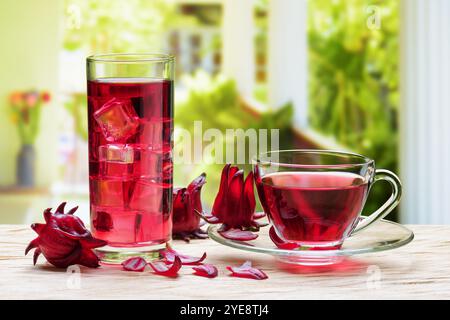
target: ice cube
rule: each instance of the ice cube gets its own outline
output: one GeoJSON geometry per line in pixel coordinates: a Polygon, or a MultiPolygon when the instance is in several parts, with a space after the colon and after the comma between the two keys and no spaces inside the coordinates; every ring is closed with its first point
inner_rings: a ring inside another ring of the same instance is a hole
{"type": "Polygon", "coordinates": [[[124,207],[128,199],[128,183],[130,182],[125,182],[118,179],[100,178],[92,178],[90,181],[90,191],[91,203],[98,206],[111,207],[124,207]]]}
{"type": "Polygon", "coordinates": [[[155,151],[151,148],[147,148],[142,150],[139,154],[139,159],[133,169],[134,175],[143,178],[148,179],[155,182],[162,182],[165,176],[165,171],[166,159],[171,159],[170,154],[167,154],[160,151],[155,151]]]}
{"type": "Polygon", "coordinates": [[[136,242],[136,234],[140,225],[141,213],[137,211],[130,210],[126,210],[122,208],[96,206],[92,205],[91,208],[91,222],[94,227],[93,232],[94,236],[100,237],[105,240],[111,245],[115,245],[119,246],[124,245],[129,245],[136,242]]]}
{"type": "Polygon", "coordinates": [[[140,142],[146,144],[150,145],[154,148],[161,148],[163,141],[163,127],[161,121],[154,120],[152,121],[143,121],[141,125],[140,131],[140,142]]]}
{"type": "Polygon", "coordinates": [[[136,229],[136,242],[157,241],[167,241],[170,236],[171,224],[170,215],[172,211],[172,192],[169,185],[143,181],[141,180],[136,183],[130,202],[130,209],[139,210],[142,212],[139,228],[136,229]]]}
{"type": "Polygon", "coordinates": [[[137,210],[144,211],[147,213],[162,214],[162,206],[164,193],[163,192],[164,187],[162,184],[144,180],[139,180],[135,182],[133,191],[131,197],[130,196],[129,208],[133,210],[137,210]]]}
{"type": "Polygon", "coordinates": [[[172,132],[172,120],[168,118],[167,119],[154,117],[147,121],[141,121],[140,134],[139,138],[141,143],[150,145],[154,150],[165,148],[170,148],[170,144],[172,132]]]}
{"type": "Polygon", "coordinates": [[[139,119],[129,101],[113,98],[102,106],[99,110],[96,111],[93,115],[102,130],[104,136],[107,141],[114,142],[124,141],[136,133],[139,123],[139,119]]]}
{"type": "Polygon", "coordinates": [[[109,144],[107,145],[103,145],[99,146],[99,160],[102,161],[112,162],[129,163],[134,163],[134,155],[135,151],[133,146],[125,144],[109,144]]]}
{"type": "Polygon", "coordinates": [[[136,144],[110,144],[108,145],[103,145],[99,147],[99,171],[101,176],[108,177],[137,178],[145,178],[152,179],[156,181],[163,179],[164,174],[167,169],[166,167],[166,158],[170,159],[170,153],[163,153],[160,151],[154,151],[153,148],[146,145],[136,144]]]}
{"type": "Polygon", "coordinates": [[[133,165],[135,157],[135,151],[133,147],[123,144],[110,144],[108,145],[103,145],[99,146],[99,172],[101,176],[106,177],[119,177],[123,178],[132,177],[133,173],[133,165]]]}
{"type": "Polygon", "coordinates": [[[163,214],[146,213],[142,213],[140,217],[140,225],[136,224],[136,242],[150,242],[161,243],[166,242],[170,240],[171,220],[166,218],[163,214]]]}

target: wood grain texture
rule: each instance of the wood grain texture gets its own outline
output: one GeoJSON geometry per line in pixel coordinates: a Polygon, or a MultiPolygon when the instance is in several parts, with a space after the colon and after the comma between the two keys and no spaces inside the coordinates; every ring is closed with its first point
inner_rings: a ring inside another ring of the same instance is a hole
{"type": "Polygon", "coordinates": [[[255,299],[413,299],[450,299],[450,226],[410,226],[416,236],[413,242],[404,247],[391,251],[363,255],[346,261],[335,267],[308,268],[304,267],[285,267],[270,256],[245,252],[222,246],[210,240],[195,240],[189,244],[179,241],[174,241],[174,247],[183,253],[200,255],[205,251],[209,254],[206,262],[214,264],[219,268],[219,278],[209,279],[191,275],[192,269],[188,266],[183,267],[180,277],[173,279],[157,276],[148,271],[141,273],[124,272],[118,267],[102,267],[98,269],[80,268],[79,286],[75,285],[78,276],[64,270],[58,270],[47,264],[42,256],[35,267],[32,263],[32,254],[24,257],[24,250],[29,241],[36,236],[28,226],[16,225],[2,225],[0,229],[0,299],[255,299]],[[238,265],[248,259],[269,275],[269,279],[260,281],[229,277],[225,265],[238,265]]]}

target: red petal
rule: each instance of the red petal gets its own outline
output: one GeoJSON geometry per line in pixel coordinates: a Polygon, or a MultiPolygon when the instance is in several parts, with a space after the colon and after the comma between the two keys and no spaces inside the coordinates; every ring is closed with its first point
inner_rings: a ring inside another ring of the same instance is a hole
{"type": "Polygon", "coordinates": [[[73,251],[66,255],[60,256],[62,255],[57,255],[54,253],[50,255],[48,252],[46,256],[45,252],[44,255],[48,262],[58,268],[66,268],[71,265],[76,264],[81,264],[86,265],[89,267],[98,267],[98,260],[97,256],[93,257],[94,256],[90,257],[93,258],[94,262],[92,263],[87,263],[91,259],[87,258],[86,264],[84,264],[79,261],[82,254],[83,254],[83,250],[79,247],[78,247],[73,250],[73,251]]]}
{"type": "Polygon", "coordinates": [[[238,170],[233,176],[229,184],[229,189],[228,200],[232,199],[237,202],[240,200],[243,191],[244,181],[244,171],[242,170],[238,170]]]}
{"type": "Polygon", "coordinates": [[[46,208],[48,209],[45,209],[43,213],[44,217],[46,223],[49,223],[52,215],[51,210],[51,208],[46,208]]]}
{"type": "Polygon", "coordinates": [[[185,234],[190,234],[199,228],[200,218],[194,210],[202,213],[201,192],[202,187],[206,182],[206,174],[204,173],[195,179],[185,188],[174,189],[173,212],[173,225],[172,232],[173,236],[177,236],[185,234]]]}
{"type": "Polygon", "coordinates": [[[255,210],[256,205],[254,193],[253,172],[250,172],[245,180],[244,184],[244,188],[242,193],[240,207],[241,210],[240,215],[240,223],[242,227],[249,227],[252,223],[253,219],[253,215],[255,210]]]}
{"type": "Polygon", "coordinates": [[[40,234],[44,229],[46,225],[44,224],[35,223],[31,225],[31,227],[39,236],[40,234]]]}
{"type": "Polygon", "coordinates": [[[231,276],[235,277],[248,278],[259,280],[263,280],[268,278],[268,277],[262,270],[255,268],[252,267],[252,263],[250,261],[246,261],[243,265],[239,267],[233,267],[229,266],[225,267],[230,271],[231,271],[231,276]]]}
{"type": "Polygon", "coordinates": [[[182,202],[184,199],[184,195],[187,189],[188,188],[174,188],[173,191],[174,198],[173,199],[174,202],[182,202]]]}
{"type": "Polygon", "coordinates": [[[79,207],[77,206],[75,207],[74,207],[67,212],[67,214],[72,215],[76,212],[79,207]]]}
{"type": "Polygon", "coordinates": [[[236,166],[237,167],[230,166],[228,173],[228,182],[229,184],[232,178],[239,170],[240,169],[236,166]]]}
{"type": "Polygon", "coordinates": [[[219,231],[220,235],[221,235],[225,238],[232,240],[245,241],[253,240],[257,238],[259,236],[258,235],[250,231],[245,231],[238,229],[230,229],[223,231],[219,231]]]}
{"type": "Polygon", "coordinates": [[[265,217],[266,215],[264,211],[260,211],[262,212],[255,212],[253,215],[253,219],[256,220],[260,219],[265,217]]]}
{"type": "Polygon", "coordinates": [[[222,171],[219,189],[215,199],[211,213],[215,216],[220,219],[223,215],[226,215],[227,211],[227,205],[228,183],[229,179],[228,176],[230,169],[231,164],[226,164],[228,165],[225,165],[222,171]]]}
{"type": "Polygon", "coordinates": [[[244,185],[244,174],[243,170],[239,170],[239,171],[235,173],[229,184],[227,200],[227,210],[226,215],[221,217],[221,220],[228,226],[232,228],[237,228],[242,226],[240,218],[241,208],[241,198],[243,193],[244,185]]]}
{"type": "Polygon", "coordinates": [[[195,265],[199,264],[204,260],[205,260],[207,255],[206,252],[200,258],[187,255],[181,254],[174,250],[169,246],[165,249],[165,250],[161,251],[161,254],[167,263],[174,263],[174,262],[177,256],[178,257],[183,265],[195,265]]]}
{"type": "Polygon", "coordinates": [[[36,265],[38,258],[41,253],[41,249],[39,248],[37,248],[34,253],[33,258],[33,265],[36,265]]]}
{"type": "Polygon", "coordinates": [[[247,200],[249,205],[252,216],[253,216],[255,210],[256,204],[256,202],[254,194],[254,183],[253,172],[250,172],[245,180],[244,191],[247,200]]]}
{"type": "MultiPolygon", "coordinates": [[[[200,212],[204,211],[203,210],[201,199],[201,190],[203,186],[206,182],[206,174],[203,172],[200,176],[195,179],[188,185],[187,189],[190,196],[190,204],[191,210],[196,210],[200,212]]],[[[197,226],[199,222],[197,216],[192,212],[190,212],[190,216],[195,218],[195,219],[197,226]]]]}
{"type": "Polygon", "coordinates": [[[122,263],[123,269],[127,271],[141,272],[144,271],[145,267],[146,267],[147,263],[142,257],[132,257],[123,262],[122,263]]]}
{"type": "Polygon", "coordinates": [[[189,184],[187,188],[188,192],[192,194],[195,191],[199,191],[206,182],[206,173],[202,173],[200,176],[195,179],[189,184]]]}
{"type": "Polygon", "coordinates": [[[182,263],[179,257],[176,256],[174,261],[172,265],[171,266],[167,265],[164,261],[159,261],[149,262],[148,265],[153,269],[156,274],[165,276],[170,277],[176,277],[178,274],[178,272],[182,266],[182,263]]]}
{"type": "Polygon", "coordinates": [[[221,223],[219,218],[215,216],[210,213],[204,212],[200,212],[194,209],[194,212],[202,219],[208,223],[213,224],[221,223]]]}
{"type": "Polygon", "coordinates": [[[80,255],[79,260],[74,263],[78,264],[91,268],[96,268],[100,266],[98,256],[90,249],[83,249],[80,255]]]}
{"type": "Polygon", "coordinates": [[[291,250],[295,249],[299,247],[300,246],[295,243],[287,242],[283,240],[277,235],[275,230],[273,226],[270,228],[269,235],[272,241],[277,247],[282,249],[291,250]]]}
{"type": "Polygon", "coordinates": [[[218,276],[218,269],[213,265],[209,264],[206,264],[202,265],[196,266],[192,268],[195,272],[194,275],[196,275],[210,278],[214,278],[218,276]]]}
{"type": "Polygon", "coordinates": [[[189,203],[187,198],[190,196],[186,193],[187,189],[186,188],[182,188],[178,189],[174,189],[173,194],[173,220],[175,232],[178,232],[182,230],[175,230],[177,229],[179,224],[183,224],[184,226],[184,220],[188,219],[187,218],[188,213],[189,209],[189,203]]]}
{"type": "Polygon", "coordinates": [[[54,229],[56,230],[62,235],[70,239],[75,240],[81,240],[86,238],[89,237],[90,233],[87,229],[85,232],[85,234],[79,234],[74,231],[75,230],[66,231],[59,229],[54,229]]]}
{"type": "Polygon", "coordinates": [[[95,238],[91,235],[88,236],[88,237],[81,239],[80,238],[80,243],[82,244],[84,248],[89,248],[91,249],[106,246],[108,242],[107,241],[95,238]]]}
{"type": "Polygon", "coordinates": [[[62,202],[58,207],[55,212],[56,213],[64,214],[64,207],[65,209],[66,202],[62,202]]]}
{"type": "Polygon", "coordinates": [[[51,217],[55,227],[62,232],[66,233],[66,235],[72,239],[80,239],[88,237],[91,235],[80,218],[76,216],[72,215],[62,214],[55,214],[51,217]]]}
{"type": "Polygon", "coordinates": [[[32,240],[27,247],[25,251],[25,255],[27,255],[30,250],[34,248],[38,247],[39,242],[39,238],[35,238],[37,239],[32,240]]]}

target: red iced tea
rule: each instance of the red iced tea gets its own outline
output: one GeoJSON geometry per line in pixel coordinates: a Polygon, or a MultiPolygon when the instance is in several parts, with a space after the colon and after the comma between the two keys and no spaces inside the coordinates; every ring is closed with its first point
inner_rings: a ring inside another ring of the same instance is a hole
{"type": "Polygon", "coordinates": [[[173,123],[173,82],[169,80],[158,80],[147,78],[107,78],[88,82],[89,148],[89,168],[91,227],[94,236],[108,241],[111,247],[139,247],[164,243],[170,240],[171,231],[172,195],[172,159],[171,155],[173,123]]]}

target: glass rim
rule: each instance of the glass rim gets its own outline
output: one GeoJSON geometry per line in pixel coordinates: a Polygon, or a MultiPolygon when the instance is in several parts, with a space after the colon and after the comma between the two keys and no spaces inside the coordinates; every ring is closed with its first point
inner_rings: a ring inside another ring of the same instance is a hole
{"type": "Polygon", "coordinates": [[[111,63],[132,63],[161,62],[169,62],[174,61],[175,58],[174,55],[162,53],[108,53],[104,54],[97,54],[86,57],[88,62],[111,63]]]}
{"type": "Polygon", "coordinates": [[[321,149],[287,149],[285,150],[274,150],[261,153],[257,155],[252,158],[252,163],[257,164],[276,165],[284,167],[320,169],[327,168],[350,168],[354,167],[370,165],[374,164],[374,160],[360,154],[352,152],[346,151],[337,150],[321,149]],[[284,154],[295,153],[325,155],[344,156],[356,158],[362,161],[359,163],[352,163],[330,164],[312,164],[292,163],[288,163],[280,161],[266,160],[260,160],[264,155],[268,155],[273,153],[284,154]]]}

